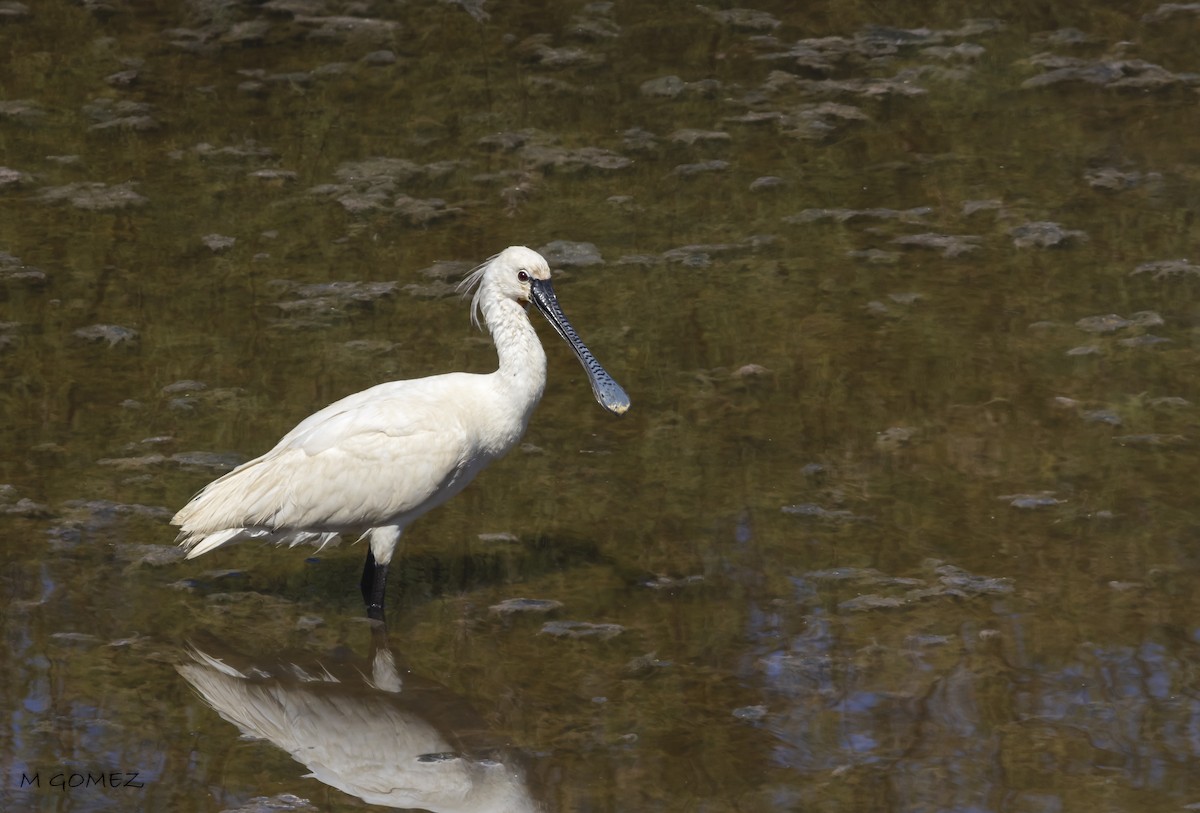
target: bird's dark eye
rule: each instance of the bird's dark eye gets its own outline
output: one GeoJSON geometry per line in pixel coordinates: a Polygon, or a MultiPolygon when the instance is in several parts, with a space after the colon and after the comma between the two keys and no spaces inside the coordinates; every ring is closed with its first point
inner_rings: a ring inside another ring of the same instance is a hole
{"type": "Polygon", "coordinates": [[[520,270],[517,275],[518,280],[521,282],[527,282],[530,278],[528,273],[524,270],[520,270]]]}

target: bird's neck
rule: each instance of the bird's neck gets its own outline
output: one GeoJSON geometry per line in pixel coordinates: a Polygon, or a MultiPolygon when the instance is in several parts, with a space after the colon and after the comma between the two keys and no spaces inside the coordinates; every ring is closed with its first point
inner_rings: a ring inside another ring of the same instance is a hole
{"type": "Polygon", "coordinates": [[[546,355],[524,307],[512,300],[504,299],[493,303],[484,309],[484,317],[496,347],[499,359],[499,367],[496,374],[505,385],[512,388],[514,397],[525,406],[527,414],[539,400],[544,390],[546,378],[546,355]]]}

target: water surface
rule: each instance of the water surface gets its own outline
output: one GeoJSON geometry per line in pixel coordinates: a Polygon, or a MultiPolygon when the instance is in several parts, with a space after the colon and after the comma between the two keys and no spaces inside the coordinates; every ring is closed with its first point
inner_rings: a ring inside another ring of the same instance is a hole
{"type": "Polygon", "coordinates": [[[304,778],[313,766],[203,694],[193,665],[219,660],[296,712],[299,742],[335,741],[358,720],[393,720],[394,741],[372,749],[382,763],[460,777],[503,768],[526,808],[560,811],[1175,810],[1200,803],[1196,513],[1198,128],[1195,9],[1150,3],[1059,7],[761,3],[754,11],[691,3],[88,2],[0,2],[0,366],[3,655],[0,799],[8,810],[355,810],[371,807],[346,780],[304,778]],[[451,502],[415,523],[392,574],[389,638],[372,637],[357,592],[362,546],[311,554],[241,545],[184,563],[166,520],[206,481],[267,449],[298,420],[341,396],[381,381],[453,370],[487,371],[496,359],[452,287],[468,268],[510,244],[527,244],[550,257],[563,310],[634,403],[620,420],[597,408],[571,352],[540,324],[550,359],[550,384],[523,445],[451,502]]]}

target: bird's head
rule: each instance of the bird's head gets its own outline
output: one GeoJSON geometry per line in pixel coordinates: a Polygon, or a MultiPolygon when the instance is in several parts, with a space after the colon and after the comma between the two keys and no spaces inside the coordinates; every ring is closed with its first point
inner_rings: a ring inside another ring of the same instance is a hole
{"type": "Polygon", "coordinates": [[[460,285],[460,291],[469,292],[474,286],[475,292],[472,304],[472,321],[478,326],[480,312],[484,310],[486,318],[491,319],[490,309],[506,299],[524,306],[532,303],[544,315],[559,336],[568,343],[583,366],[598,402],[607,410],[615,414],[623,414],[629,407],[629,398],[624,391],[600,365],[579,337],[561,309],[550,280],[551,274],[547,261],[539,253],[523,246],[512,246],[494,256],[470,273],[460,285]]]}
{"type": "Polygon", "coordinates": [[[525,305],[534,300],[533,287],[537,282],[548,283],[551,273],[548,263],[538,252],[523,246],[511,246],[478,266],[460,283],[459,290],[467,293],[474,289],[471,313],[473,323],[479,326],[479,318],[485,298],[509,299],[525,305]]]}

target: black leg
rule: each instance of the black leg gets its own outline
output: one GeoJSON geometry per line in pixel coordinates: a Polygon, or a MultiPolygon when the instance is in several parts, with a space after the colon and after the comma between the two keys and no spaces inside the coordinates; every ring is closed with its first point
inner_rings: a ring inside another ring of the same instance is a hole
{"type": "Polygon", "coordinates": [[[384,621],[384,611],[388,565],[377,563],[369,546],[360,585],[362,595],[367,608],[367,614],[370,619],[384,621]]]}
{"type": "Polygon", "coordinates": [[[368,544],[367,551],[367,555],[360,583],[360,589],[365,604],[370,605],[371,591],[375,567],[375,560],[373,554],[368,544]]]}

